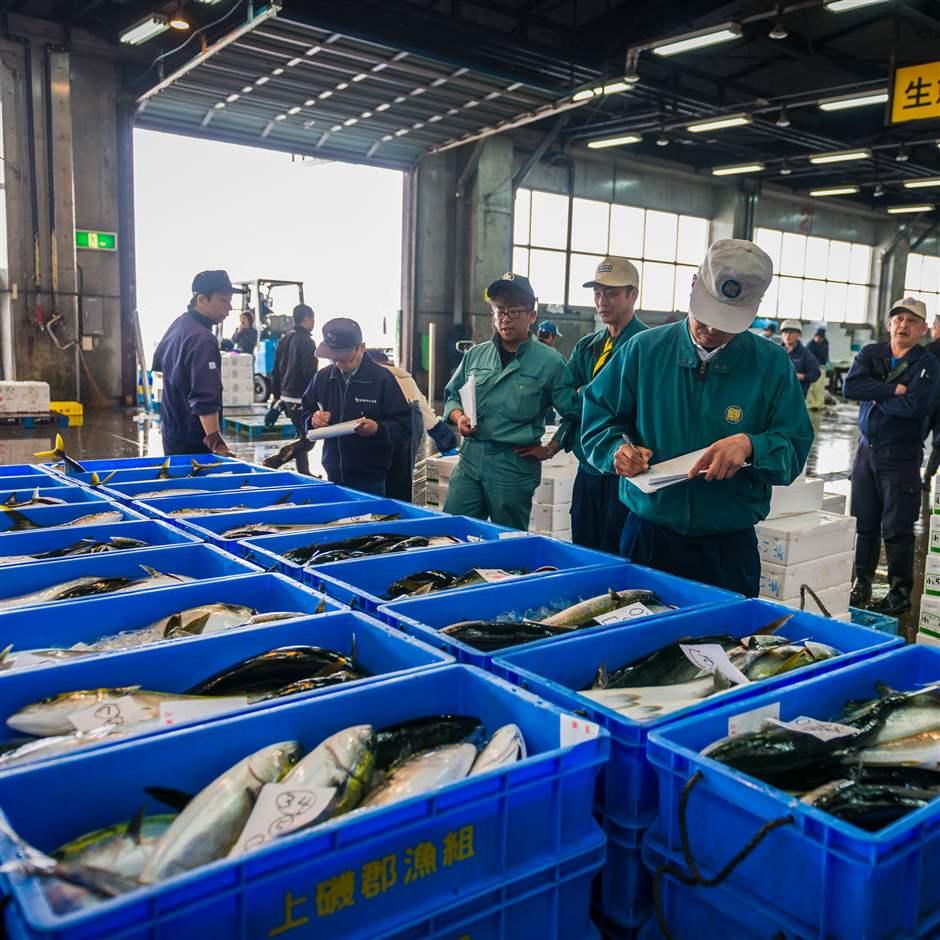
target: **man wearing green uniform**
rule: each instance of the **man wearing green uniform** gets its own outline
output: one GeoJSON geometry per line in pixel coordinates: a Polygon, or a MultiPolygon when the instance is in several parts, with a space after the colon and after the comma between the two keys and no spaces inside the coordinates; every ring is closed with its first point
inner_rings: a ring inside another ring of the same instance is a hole
{"type": "Polygon", "coordinates": [[[638,270],[626,257],[605,257],[597,266],[594,278],[582,286],[593,289],[595,308],[605,326],[600,330],[581,338],[575,346],[561,381],[561,395],[571,401],[572,411],[564,415],[564,447],[578,458],[579,466],[573,489],[571,509],[572,540],[575,544],[614,553],[618,551],[627,509],[618,497],[619,477],[612,473],[600,473],[589,464],[581,444],[581,421],[584,390],[609,362],[613,353],[631,337],[648,328],[634,313],[639,287],[638,270]]]}
{"type": "Polygon", "coordinates": [[[813,430],[798,382],[785,350],[748,331],[773,274],[771,260],[758,246],[748,241],[729,239],[713,243],[693,282],[688,320],[637,334],[615,354],[611,364],[585,389],[581,439],[586,456],[598,471],[634,478],[648,470],[650,465],[701,450],[684,481],[648,494],[625,478],[620,484],[620,497],[630,510],[621,541],[621,552],[634,562],[755,597],[760,587],[760,563],[754,526],[768,515],[772,485],[788,485],[801,473],[813,439],[813,430]]]}
{"type": "Polygon", "coordinates": [[[485,295],[492,308],[495,333],[490,341],[471,347],[445,389],[444,414],[459,430],[463,438],[459,462],[451,478],[443,511],[485,519],[524,531],[528,529],[533,494],[541,479],[541,461],[552,457],[560,448],[558,441],[542,447],[546,411],[553,406],[563,413],[572,409],[559,398],[558,385],[566,362],[558,352],[534,339],[529,333],[536,320],[536,297],[527,277],[507,273],[490,285],[485,295]],[[459,392],[472,377],[475,384],[476,426],[464,412],[459,392]]]}

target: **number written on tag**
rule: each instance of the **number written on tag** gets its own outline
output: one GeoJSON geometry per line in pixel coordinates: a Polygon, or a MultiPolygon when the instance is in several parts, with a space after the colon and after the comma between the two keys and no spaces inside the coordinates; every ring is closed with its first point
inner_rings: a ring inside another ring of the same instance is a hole
{"type": "Polygon", "coordinates": [[[604,625],[652,615],[653,611],[641,603],[636,603],[627,605],[607,613],[599,615],[594,618],[598,624],[604,625]]]}
{"type": "Polygon", "coordinates": [[[76,710],[68,715],[68,719],[78,732],[86,732],[108,725],[117,726],[134,725],[154,718],[153,713],[137,704],[132,696],[123,696],[111,701],[98,703],[76,710]]]}
{"type": "Polygon", "coordinates": [[[782,721],[778,719],[769,719],[771,723],[790,730],[811,735],[824,742],[843,737],[854,735],[858,733],[858,728],[834,722],[823,721],[805,716],[800,716],[790,721],[782,721]]]}
{"type": "Polygon", "coordinates": [[[238,840],[231,851],[229,857],[234,857],[256,849],[279,837],[307,826],[317,821],[330,804],[336,792],[336,788],[306,788],[286,783],[270,783],[263,786],[250,816],[238,840]]]}
{"type": "Polygon", "coordinates": [[[748,684],[749,680],[731,661],[724,649],[718,644],[680,644],[680,648],[690,661],[704,671],[712,674],[717,673],[736,685],[748,684]]]}

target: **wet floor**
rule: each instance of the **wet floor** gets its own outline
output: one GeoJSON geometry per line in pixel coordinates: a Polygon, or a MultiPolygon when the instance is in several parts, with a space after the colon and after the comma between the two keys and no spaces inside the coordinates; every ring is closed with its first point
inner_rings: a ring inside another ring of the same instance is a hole
{"type": "MultiPolygon", "coordinates": [[[[78,459],[121,457],[162,454],[159,419],[129,411],[86,411],[84,427],[62,429],[68,451],[78,459]]],[[[807,462],[807,475],[826,480],[826,492],[850,493],[849,473],[857,439],[857,405],[840,404],[812,414],[817,437],[807,462]]],[[[55,432],[49,429],[25,430],[0,427],[0,464],[35,463],[34,451],[52,448],[55,432]]],[[[902,618],[902,629],[910,640],[915,632],[924,570],[930,509],[929,496],[925,493],[920,521],[916,527],[916,544],[914,610],[902,618]]],[[[227,439],[236,457],[258,463],[283,445],[284,440],[245,441],[228,434],[227,439]]],[[[875,597],[883,596],[887,590],[885,563],[883,556],[878,571],[875,597]]],[[[316,448],[311,457],[311,469],[314,474],[324,476],[319,460],[320,448],[316,448]]],[[[424,488],[420,466],[416,476],[416,494],[424,488]]]]}

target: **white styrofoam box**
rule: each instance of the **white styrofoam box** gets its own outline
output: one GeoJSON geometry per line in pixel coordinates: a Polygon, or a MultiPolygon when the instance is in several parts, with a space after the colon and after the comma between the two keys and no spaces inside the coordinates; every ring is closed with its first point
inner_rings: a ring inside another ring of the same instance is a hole
{"type": "Polygon", "coordinates": [[[918,644],[940,648],[940,635],[939,635],[918,631],[915,642],[918,644]]]}
{"type": "Polygon", "coordinates": [[[571,503],[553,505],[547,504],[533,504],[529,523],[538,531],[551,533],[571,528],[570,514],[571,510],[571,503]]]}
{"type": "MultiPolygon", "coordinates": [[[[815,592],[832,617],[845,613],[849,610],[849,601],[852,584],[850,580],[838,585],[815,592]]],[[[779,601],[782,605],[799,610],[800,603],[799,590],[796,596],[779,601]]],[[[811,595],[807,593],[805,600],[805,610],[811,613],[821,613],[811,595]]]]}
{"type": "Polygon", "coordinates": [[[845,494],[829,492],[824,492],[822,510],[827,512],[844,515],[846,513],[847,499],[845,494]]]}
{"type": "Polygon", "coordinates": [[[459,461],[459,455],[454,455],[450,456],[434,457],[426,459],[426,477],[429,482],[434,482],[448,480],[451,476],[459,461]]]}
{"type": "Polygon", "coordinates": [[[569,470],[572,474],[576,472],[578,464],[577,459],[573,453],[568,453],[564,451],[560,451],[549,459],[543,462],[543,468],[548,468],[552,470],[569,470]]]}
{"type": "Polygon", "coordinates": [[[534,503],[551,505],[571,503],[573,492],[574,475],[566,475],[543,474],[541,483],[536,489],[533,497],[534,503]]]}
{"type": "Polygon", "coordinates": [[[921,631],[927,631],[940,637],[940,598],[925,593],[921,597],[920,610],[918,626],[921,631]]]}
{"type": "Polygon", "coordinates": [[[561,530],[552,533],[551,537],[558,540],[570,543],[572,542],[572,533],[570,528],[561,530]]]}
{"type": "Polygon", "coordinates": [[[772,496],[768,518],[777,518],[783,516],[804,513],[822,509],[824,486],[823,480],[805,478],[798,480],[789,486],[785,487],[776,486],[772,487],[772,496]]]}
{"type": "Polygon", "coordinates": [[[940,597],[940,553],[931,551],[926,554],[925,565],[924,594],[936,597],[940,597]]]}
{"type": "Polygon", "coordinates": [[[806,584],[818,593],[830,587],[843,584],[851,579],[854,563],[854,551],[849,551],[826,558],[814,560],[787,566],[763,560],[761,566],[760,595],[777,600],[799,597],[801,585],[806,584]]]}
{"type": "Polygon", "coordinates": [[[40,381],[0,381],[0,413],[11,414],[33,414],[48,413],[50,396],[48,383],[40,381]]]}
{"type": "Polygon", "coordinates": [[[929,552],[940,552],[940,515],[932,515],[930,516],[929,531],[929,538],[928,542],[929,552]]]}
{"type": "Polygon", "coordinates": [[[766,520],[756,526],[758,549],[762,559],[785,565],[791,565],[827,557],[850,550],[854,547],[856,521],[854,517],[834,514],[818,510],[816,511],[766,520]]]}
{"type": "Polygon", "coordinates": [[[841,622],[847,623],[851,623],[851,611],[846,611],[837,615],[834,614],[831,619],[837,620],[841,622]]]}

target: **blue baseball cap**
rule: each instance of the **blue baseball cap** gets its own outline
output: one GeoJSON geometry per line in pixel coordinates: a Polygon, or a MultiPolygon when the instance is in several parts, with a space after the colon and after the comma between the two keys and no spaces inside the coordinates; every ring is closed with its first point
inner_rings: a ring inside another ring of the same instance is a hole
{"type": "Polygon", "coordinates": [[[545,333],[559,337],[564,336],[560,332],[556,324],[552,321],[544,320],[537,325],[537,333],[545,333]]]}

